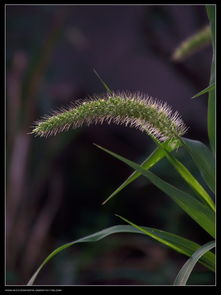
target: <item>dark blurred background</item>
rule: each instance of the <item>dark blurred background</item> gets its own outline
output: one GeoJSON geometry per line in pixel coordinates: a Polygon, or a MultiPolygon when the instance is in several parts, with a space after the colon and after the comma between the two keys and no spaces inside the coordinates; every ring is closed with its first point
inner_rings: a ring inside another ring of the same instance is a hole
{"type": "MultiPolygon", "coordinates": [[[[167,101],[174,109],[179,111],[189,129],[186,137],[200,140],[208,144],[206,119],[207,115],[207,95],[191,100],[192,96],[208,85],[212,52],[211,44],[180,62],[175,62],[170,58],[177,46],[184,40],[208,24],[207,14],[204,6],[178,5],[133,6],[125,5],[72,6],[40,5],[6,5],[6,13],[7,145],[6,249],[6,284],[25,285],[42,261],[52,250],[65,243],[95,232],[110,226],[123,223],[114,214],[119,214],[140,225],[150,226],[173,232],[200,243],[208,242],[208,236],[165,195],[141,177],[104,206],[100,205],[125,179],[132,172],[130,168],[96,148],[92,143],[96,143],[137,162],[144,160],[154,148],[152,141],[145,135],[135,129],[112,125],[92,126],[70,131],[50,138],[36,138],[29,134],[33,122],[52,111],[68,104],[76,99],[83,99],[94,94],[102,94],[105,90],[93,71],[94,67],[112,90],[141,91],[151,96],[167,101]]],[[[58,254],[41,272],[35,283],[45,285],[103,285],[107,284],[144,285],[163,285],[172,284],[176,274],[187,258],[142,235],[117,234],[96,243],[77,245],[58,254]]],[[[185,185],[165,159],[152,169],[168,181],[186,189],[185,185]]],[[[197,265],[189,281],[190,284],[214,284],[214,275],[201,265],[197,265]]],[[[184,151],[180,150],[179,157],[196,177],[200,178],[197,171],[184,151]]]]}

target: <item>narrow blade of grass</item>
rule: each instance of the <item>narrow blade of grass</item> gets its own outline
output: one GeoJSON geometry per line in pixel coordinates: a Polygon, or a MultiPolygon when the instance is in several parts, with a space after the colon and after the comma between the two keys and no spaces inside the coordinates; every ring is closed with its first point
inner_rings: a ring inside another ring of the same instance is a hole
{"type": "Polygon", "coordinates": [[[216,19],[216,10],[215,12],[216,7],[215,4],[211,4],[213,5],[206,5],[207,14],[210,22],[211,32],[212,43],[214,48],[215,48],[215,36],[216,38],[215,33],[216,29],[215,25],[216,19]]]}
{"type": "Polygon", "coordinates": [[[110,227],[90,235],[65,244],[59,247],[49,254],[36,271],[31,278],[27,284],[28,285],[33,285],[33,284],[42,268],[56,255],[65,249],[70,247],[76,244],[86,242],[95,242],[100,240],[111,234],[116,233],[126,232],[139,233],[139,231],[135,230],[134,229],[124,225],[120,225],[116,226],[110,227]]]}
{"type": "MultiPolygon", "coordinates": [[[[157,147],[148,157],[145,161],[142,162],[141,167],[146,170],[150,169],[152,167],[162,159],[165,157],[165,153],[163,149],[159,147],[157,147]]],[[[102,204],[102,205],[106,204],[106,203],[132,182],[138,178],[138,177],[142,174],[137,171],[135,171],[115,190],[102,204]]],[[[162,143],[162,145],[167,151],[171,151],[180,146],[180,141],[175,142],[177,143],[172,143],[169,141],[170,142],[166,142],[162,143]]]]}
{"type": "Polygon", "coordinates": [[[206,93],[207,93],[212,90],[215,89],[215,83],[213,83],[213,84],[207,87],[192,97],[193,98],[199,97],[200,96],[206,93]]]}
{"type": "Polygon", "coordinates": [[[188,279],[194,267],[201,257],[210,250],[215,247],[215,241],[212,241],[205,244],[194,252],[194,253],[187,261],[183,266],[179,272],[174,282],[174,285],[178,285],[181,286],[186,285],[188,279]]]}
{"type": "Polygon", "coordinates": [[[171,163],[183,178],[189,185],[192,189],[194,189],[206,204],[215,212],[215,205],[213,201],[209,195],[202,186],[190,172],[181,162],[174,157],[168,153],[167,156],[167,157],[171,163]]]}
{"type": "Polygon", "coordinates": [[[198,168],[200,172],[202,177],[212,192],[215,192],[215,160],[213,155],[207,146],[201,142],[196,140],[192,140],[187,138],[182,138],[182,140],[188,152],[191,156],[193,161],[198,168]]]}
{"type": "Polygon", "coordinates": [[[203,203],[199,201],[194,197],[179,189],[170,184],[163,180],[159,177],[151,172],[143,169],[140,165],[106,149],[100,146],[96,145],[97,147],[118,159],[139,172],[144,176],[167,195],[174,201],[196,222],[206,231],[213,237],[215,236],[215,215],[213,211],[209,207],[204,205],[203,203]]]}
{"type": "Polygon", "coordinates": [[[103,86],[106,90],[107,92],[111,93],[112,92],[110,88],[109,87],[100,76],[94,68],[93,71],[100,81],[103,86]]]}
{"type": "Polygon", "coordinates": [[[213,152],[215,155],[215,149],[216,137],[215,139],[216,133],[215,135],[216,129],[216,96],[215,89],[214,89],[210,91],[209,90],[208,108],[208,134],[210,142],[210,145],[213,152]]]}
{"type": "MultiPolygon", "coordinates": [[[[157,230],[153,228],[146,227],[140,226],[137,225],[125,218],[119,215],[115,214],[115,215],[129,224],[136,229],[139,230],[146,235],[154,239],[167,246],[180,253],[190,256],[190,253],[195,251],[200,248],[200,246],[194,242],[175,234],[161,230],[157,230]]],[[[199,261],[205,266],[209,268],[210,270],[215,271],[215,255],[211,252],[204,256],[204,258],[199,261]]]]}
{"type": "MultiPolygon", "coordinates": [[[[44,260],[32,276],[27,285],[33,285],[39,273],[46,264],[56,255],[62,251],[74,245],[79,243],[90,242],[95,242],[100,240],[112,234],[123,233],[127,233],[144,234],[143,232],[129,225],[117,225],[102,230],[95,233],[87,236],[65,244],[59,247],[50,253],[44,260]]],[[[194,251],[200,247],[198,244],[189,240],[177,236],[177,242],[176,251],[177,251],[190,257],[194,251]]],[[[163,240],[163,239],[167,239],[167,240],[171,239],[176,235],[170,234],[167,235],[167,233],[153,228],[146,227],[142,227],[145,231],[151,233],[153,237],[163,240]]],[[[205,266],[214,271],[214,262],[213,264],[214,259],[212,253],[207,253],[207,256],[203,257],[203,259],[199,261],[205,266]]]]}
{"type": "MultiPolygon", "coordinates": [[[[216,125],[215,127],[216,121],[216,93],[215,88],[209,91],[208,106],[208,135],[210,143],[211,148],[214,154],[215,154],[215,133],[216,125]]],[[[213,50],[213,55],[211,67],[210,80],[210,84],[216,83],[216,74],[215,70],[216,54],[216,13],[215,9],[216,9],[215,5],[206,5],[207,12],[210,23],[212,40],[213,50]]]]}
{"type": "Polygon", "coordinates": [[[203,187],[191,173],[184,165],[171,154],[167,152],[167,151],[164,147],[158,140],[153,138],[153,139],[164,151],[166,156],[169,161],[181,176],[192,189],[201,197],[202,201],[206,203],[214,212],[215,210],[215,205],[213,201],[209,195],[205,190],[203,187]]]}

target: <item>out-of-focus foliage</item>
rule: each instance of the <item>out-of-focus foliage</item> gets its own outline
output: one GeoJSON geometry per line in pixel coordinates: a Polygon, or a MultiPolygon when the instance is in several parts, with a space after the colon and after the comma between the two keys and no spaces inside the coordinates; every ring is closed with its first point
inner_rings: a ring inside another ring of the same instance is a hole
{"type": "Polygon", "coordinates": [[[202,49],[205,46],[209,45],[211,42],[211,31],[210,26],[207,26],[204,28],[199,32],[188,38],[187,40],[183,41],[175,51],[172,57],[174,61],[179,61],[188,57],[202,49]]]}

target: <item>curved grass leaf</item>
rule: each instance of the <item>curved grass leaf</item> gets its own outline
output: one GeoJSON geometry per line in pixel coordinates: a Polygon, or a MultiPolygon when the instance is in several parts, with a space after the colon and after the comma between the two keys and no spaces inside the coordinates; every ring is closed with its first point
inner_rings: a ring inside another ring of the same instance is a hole
{"type": "Polygon", "coordinates": [[[144,170],[143,168],[134,162],[127,159],[102,147],[95,145],[99,148],[108,153],[114,157],[120,160],[132,168],[138,171],[156,186],[166,194],[174,201],[196,222],[206,231],[213,237],[215,236],[215,215],[213,211],[208,207],[194,197],[166,182],[156,175],[149,171],[144,170]]]}
{"type": "Polygon", "coordinates": [[[212,192],[215,192],[215,160],[213,155],[209,149],[206,145],[199,141],[193,140],[186,138],[182,138],[182,140],[188,152],[191,156],[193,161],[198,168],[200,172],[202,177],[212,192]]]}
{"type": "Polygon", "coordinates": [[[113,226],[95,233],[82,238],[81,238],[69,243],[67,243],[59,247],[52,252],[46,258],[42,263],[37,270],[33,275],[27,284],[28,285],[33,285],[34,282],[41,269],[57,254],[65,249],[70,247],[76,244],[86,242],[93,242],[98,241],[104,238],[109,235],[114,233],[131,232],[139,233],[139,231],[134,230],[127,226],[126,228],[124,225],[119,225],[117,226],[113,226]]]}
{"type": "Polygon", "coordinates": [[[206,253],[210,250],[215,247],[215,241],[212,241],[207,243],[198,249],[194,253],[187,261],[183,266],[179,272],[174,282],[174,285],[186,285],[188,279],[194,267],[200,258],[206,253]]]}
{"type": "MultiPolygon", "coordinates": [[[[165,152],[162,148],[158,147],[147,157],[149,158],[145,159],[140,166],[144,169],[147,170],[149,169],[165,157],[165,152]]],[[[103,205],[106,203],[111,199],[123,189],[132,182],[138,178],[141,174],[140,172],[136,171],[134,171],[115,191],[101,204],[103,205]]],[[[182,143],[179,141],[178,141],[171,143],[171,141],[169,141],[162,143],[162,145],[167,151],[173,151],[174,149],[179,147],[182,143]]]]}
{"type": "MultiPolygon", "coordinates": [[[[112,234],[121,233],[128,233],[143,234],[144,232],[129,225],[116,225],[118,226],[113,226],[74,241],[63,245],[59,247],[49,254],[36,271],[31,278],[27,284],[28,285],[33,285],[39,273],[44,266],[57,254],[67,248],[79,243],[88,242],[95,242],[100,240],[112,234]]],[[[151,237],[161,242],[163,242],[177,251],[187,256],[191,256],[193,252],[200,247],[197,243],[191,241],[183,238],[176,235],[152,228],[146,227],[142,227],[142,229],[145,229],[145,234],[148,232],[151,237]]],[[[214,253],[207,253],[200,261],[202,264],[212,270],[214,270],[214,253]]]]}
{"type": "MultiPolygon", "coordinates": [[[[200,247],[198,244],[175,234],[160,230],[159,229],[156,236],[156,229],[149,228],[137,225],[125,218],[119,215],[115,214],[115,215],[129,224],[136,229],[139,230],[146,235],[153,238],[154,239],[169,247],[178,252],[184,254],[189,255],[190,251],[195,251],[193,252],[197,251],[192,249],[196,248],[199,249],[200,247]]],[[[215,255],[211,252],[204,257],[210,261],[210,265],[206,265],[202,259],[201,261],[203,265],[207,266],[210,270],[215,271],[215,255]]]]}

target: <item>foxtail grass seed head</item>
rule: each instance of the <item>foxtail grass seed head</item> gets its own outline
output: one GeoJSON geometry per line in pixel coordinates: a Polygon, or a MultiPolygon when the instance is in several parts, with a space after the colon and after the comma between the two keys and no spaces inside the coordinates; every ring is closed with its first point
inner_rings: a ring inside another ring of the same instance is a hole
{"type": "Polygon", "coordinates": [[[140,93],[133,93],[119,92],[117,93],[109,93],[101,97],[94,97],[86,101],[79,103],[73,107],[64,109],[44,118],[35,124],[32,133],[39,136],[46,136],[55,135],[60,132],[73,128],[77,128],[82,126],[107,122],[108,124],[113,123],[137,128],[162,141],[170,139],[172,140],[182,135],[186,132],[186,128],[178,112],[173,113],[171,108],[164,102],[159,101],[140,93]]]}

